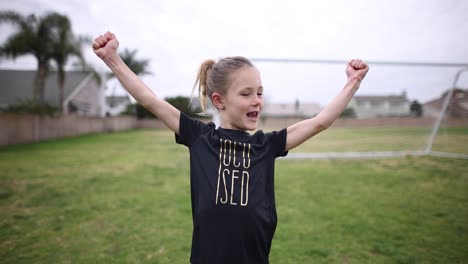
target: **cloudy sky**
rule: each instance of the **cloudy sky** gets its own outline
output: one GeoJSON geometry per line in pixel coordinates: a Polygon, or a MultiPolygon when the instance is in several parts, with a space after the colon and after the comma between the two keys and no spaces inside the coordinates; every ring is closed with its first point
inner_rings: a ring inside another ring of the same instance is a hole
{"type": "MultiPolygon", "coordinates": [[[[72,22],[74,33],[93,37],[110,30],[120,39],[120,48],[138,49],[137,57],[150,59],[152,75],[142,78],[162,97],[181,95],[190,95],[198,67],[205,59],[241,55],[251,58],[279,58],[345,60],[360,58],[366,61],[389,61],[468,63],[468,0],[357,0],[353,1],[337,0],[318,1],[298,0],[279,1],[269,0],[239,0],[235,1],[209,0],[190,1],[186,0],[132,1],[103,0],[99,1],[83,0],[16,0],[0,2],[0,10],[11,9],[24,14],[43,14],[48,11],[55,11],[68,15],[72,22]]],[[[346,81],[345,65],[256,62],[261,73],[267,100],[278,102],[292,102],[296,100],[326,104],[342,87],[346,81]]],[[[461,67],[403,67],[371,65],[371,69],[357,94],[364,95],[381,95],[400,94],[405,90],[410,100],[416,99],[423,102],[438,96],[452,85],[454,76],[461,67]]],[[[0,68],[35,69],[35,59],[23,56],[15,61],[0,58],[0,68]]],[[[87,61],[101,71],[107,70],[105,66],[93,53],[90,46],[84,50],[87,61]]],[[[3,23],[0,27],[0,43],[15,29],[3,23]]],[[[458,81],[458,86],[468,88],[468,71],[458,81]]],[[[114,84],[110,83],[109,91],[113,91],[114,84]]]]}

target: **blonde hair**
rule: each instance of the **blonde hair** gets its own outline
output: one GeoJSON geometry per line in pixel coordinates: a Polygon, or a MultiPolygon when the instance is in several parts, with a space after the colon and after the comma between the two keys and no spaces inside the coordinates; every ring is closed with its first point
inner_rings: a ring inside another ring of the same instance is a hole
{"type": "Polygon", "coordinates": [[[253,67],[253,65],[247,58],[239,56],[227,57],[216,62],[212,60],[207,60],[202,63],[199,69],[197,77],[193,88],[194,92],[198,83],[198,94],[203,112],[206,111],[207,98],[211,99],[212,94],[215,92],[225,95],[230,83],[230,75],[234,72],[243,67],[253,67]]]}

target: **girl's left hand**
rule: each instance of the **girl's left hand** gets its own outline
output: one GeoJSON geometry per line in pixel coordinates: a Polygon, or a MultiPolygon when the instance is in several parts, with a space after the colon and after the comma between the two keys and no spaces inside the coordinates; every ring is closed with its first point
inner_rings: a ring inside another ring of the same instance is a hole
{"type": "Polygon", "coordinates": [[[358,81],[362,81],[366,75],[369,69],[369,66],[361,60],[357,59],[352,59],[348,64],[346,69],[346,73],[348,78],[348,80],[357,79],[358,81]]]}

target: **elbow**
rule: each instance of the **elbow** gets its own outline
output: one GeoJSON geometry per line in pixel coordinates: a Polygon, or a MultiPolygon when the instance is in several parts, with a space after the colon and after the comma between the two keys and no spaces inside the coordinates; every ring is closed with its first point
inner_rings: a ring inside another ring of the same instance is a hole
{"type": "Polygon", "coordinates": [[[315,125],[316,123],[316,128],[318,131],[322,131],[327,129],[333,124],[336,119],[328,114],[325,114],[322,112],[314,118],[316,120],[315,125]]]}
{"type": "Polygon", "coordinates": [[[321,123],[317,125],[317,131],[319,132],[323,131],[327,129],[331,126],[331,124],[325,123],[321,123]]]}
{"type": "Polygon", "coordinates": [[[317,122],[316,126],[317,131],[320,131],[318,132],[328,129],[333,123],[333,122],[325,120],[319,120],[319,122],[317,122]]]}

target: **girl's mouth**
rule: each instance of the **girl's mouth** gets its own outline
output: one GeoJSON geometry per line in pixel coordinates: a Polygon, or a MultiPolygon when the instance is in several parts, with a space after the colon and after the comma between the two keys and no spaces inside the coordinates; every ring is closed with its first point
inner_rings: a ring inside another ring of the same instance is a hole
{"type": "Polygon", "coordinates": [[[253,111],[248,113],[247,112],[247,117],[251,118],[252,119],[257,119],[258,115],[259,112],[257,111],[253,111]]]}

